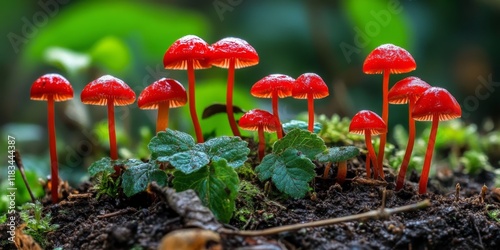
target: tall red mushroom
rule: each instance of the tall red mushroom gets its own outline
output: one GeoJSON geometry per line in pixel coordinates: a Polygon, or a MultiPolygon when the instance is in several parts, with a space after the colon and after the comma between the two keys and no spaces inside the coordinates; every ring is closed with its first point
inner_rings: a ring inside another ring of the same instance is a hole
{"type": "Polygon", "coordinates": [[[198,142],[200,143],[204,141],[202,131],[196,111],[195,98],[195,78],[194,69],[203,69],[211,67],[209,63],[209,58],[211,51],[209,44],[197,36],[191,35],[187,35],[175,41],[167,50],[164,55],[163,62],[165,69],[184,70],[188,70],[188,97],[190,113],[198,142]]]}
{"type": "Polygon", "coordinates": [[[212,53],[210,57],[210,65],[228,69],[227,91],[226,96],[226,112],[228,116],[229,123],[233,133],[236,136],[241,136],[234,117],[233,108],[234,70],[236,69],[253,66],[259,63],[259,56],[253,47],[243,39],[231,37],[227,37],[222,39],[211,45],[212,49],[212,53]]]}
{"type": "Polygon", "coordinates": [[[281,74],[271,74],[261,79],[254,84],[251,89],[251,94],[256,97],[261,98],[272,98],[272,104],[273,114],[276,118],[276,123],[278,139],[281,139],[283,136],[283,131],[280,120],[279,116],[278,107],[278,99],[288,97],[292,95],[292,90],[295,80],[295,79],[289,76],[281,74]]]}
{"type": "Polygon", "coordinates": [[[187,93],[183,86],[176,80],[168,78],[161,78],[145,88],[138,97],[138,107],[141,109],[158,109],[156,128],[157,133],[168,128],[169,109],[186,105],[187,99],[187,93]]]}
{"type": "Polygon", "coordinates": [[[413,119],[420,121],[432,121],[432,124],[429,139],[425,157],[422,171],[419,183],[419,194],[423,194],[426,193],[428,178],[433,152],[438,126],[439,121],[442,121],[454,119],[461,117],[461,107],[453,96],[445,89],[437,87],[431,87],[424,92],[415,104],[412,113],[413,119]]]}
{"type": "MultiPolygon", "coordinates": [[[[368,110],[362,110],[357,113],[352,119],[349,128],[350,133],[359,134],[365,134],[365,141],[369,156],[366,161],[367,162],[371,160],[373,164],[374,174],[374,178],[378,178],[376,177],[379,176],[384,180],[384,174],[382,165],[378,165],[376,158],[375,152],[371,140],[371,135],[377,135],[382,134],[387,132],[387,127],[385,123],[380,116],[373,112],[368,110]]],[[[367,178],[370,178],[370,171],[368,163],[366,169],[367,174],[367,178]]]]}
{"type": "Polygon", "coordinates": [[[293,86],[292,93],[293,98],[300,99],[308,99],[308,112],[309,116],[308,121],[308,127],[309,131],[314,132],[314,99],[319,99],[327,97],[329,93],[328,87],[320,76],[314,73],[304,73],[297,78],[293,86]]]}
{"type": "Polygon", "coordinates": [[[404,104],[408,103],[408,108],[409,112],[408,116],[408,124],[409,130],[407,147],[405,153],[399,172],[396,183],[396,190],[400,190],[403,186],[407,169],[414,144],[415,132],[415,122],[412,116],[412,111],[415,104],[418,99],[422,94],[426,90],[431,87],[429,84],[417,77],[408,77],[399,81],[389,90],[388,95],[388,102],[392,104],[404,104]]]}
{"type": "Polygon", "coordinates": [[[242,129],[247,130],[254,131],[258,131],[258,138],[259,140],[258,155],[260,162],[264,156],[265,150],[265,143],[264,132],[275,132],[277,129],[275,119],[277,118],[269,112],[259,109],[252,109],[244,114],[239,121],[239,125],[242,129]]]}
{"type": "MultiPolygon", "coordinates": [[[[389,74],[397,74],[410,72],[416,69],[416,64],[410,53],[401,47],[391,44],[383,44],[373,50],[366,58],[363,65],[363,72],[366,74],[383,74],[383,100],[382,117],[385,123],[388,125],[388,101],[389,79],[389,74]]],[[[379,165],[383,164],[384,155],[386,140],[386,134],[382,134],[380,140],[378,160],[379,165]]]]}
{"type": "Polygon", "coordinates": [[[114,116],[114,106],[125,106],[134,103],[136,96],[134,92],[126,83],[119,79],[110,75],[104,75],[86,85],[81,94],[81,99],[82,103],[87,104],[103,106],[107,106],[108,116],[108,125],[110,145],[110,156],[112,160],[118,160],[118,153],[116,143],[115,121],[114,116]]]}
{"type": "Polygon", "coordinates": [[[62,76],[58,74],[46,74],[37,79],[32,85],[30,91],[30,99],[32,100],[47,101],[47,106],[48,114],[47,118],[48,124],[49,149],[50,153],[51,179],[51,196],[53,204],[58,202],[58,188],[59,184],[58,167],[58,163],[56,145],[55,119],[54,108],[54,102],[57,102],[69,100],[73,98],[73,89],[69,82],[62,76]]]}

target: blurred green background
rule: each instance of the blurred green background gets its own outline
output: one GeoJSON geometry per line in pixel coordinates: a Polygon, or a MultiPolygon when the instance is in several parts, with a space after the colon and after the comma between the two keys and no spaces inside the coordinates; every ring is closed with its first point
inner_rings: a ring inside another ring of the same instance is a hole
{"type": "MultiPolygon", "coordinates": [[[[314,72],[323,77],[330,90],[330,97],[317,101],[316,114],[351,116],[361,109],[369,109],[381,114],[381,75],[366,75],[362,73],[362,65],[365,57],[372,49],[384,43],[393,43],[407,49],[417,61],[417,70],[408,74],[391,76],[391,85],[407,76],[418,76],[432,85],[447,88],[462,106],[465,122],[481,124],[488,120],[490,125],[498,128],[500,120],[500,0],[434,1],[383,0],[305,1],[222,0],[198,1],[97,1],[45,0],[33,1],[3,1],[0,25],[1,41],[0,73],[4,76],[0,91],[3,95],[0,123],[2,138],[12,135],[16,138],[16,146],[23,154],[26,167],[35,171],[42,176],[49,173],[46,130],[46,103],[29,100],[29,89],[34,80],[43,74],[57,72],[68,78],[74,87],[75,97],[73,101],[56,104],[58,147],[62,178],[79,181],[89,163],[99,157],[107,155],[107,142],[106,111],[104,107],[81,105],[78,95],[87,83],[104,74],[110,74],[122,79],[138,94],[143,88],[162,77],[176,78],[187,87],[187,75],[185,71],[163,70],[162,60],[164,52],[177,39],[188,34],[194,34],[211,43],[228,36],[239,37],[249,42],[259,53],[260,61],[258,65],[236,71],[236,95],[234,103],[246,110],[257,107],[270,110],[270,100],[253,98],[249,93],[250,88],[256,81],[269,74],[280,73],[296,77],[305,72],[314,72]]],[[[135,104],[115,109],[122,157],[147,157],[146,140],[153,133],[156,113],[152,111],[140,111],[135,104]]],[[[224,101],[227,70],[218,68],[196,71],[198,114],[208,105],[224,101]]],[[[280,116],[285,122],[308,109],[305,100],[284,99],[280,103],[280,116]]],[[[201,121],[204,133],[226,134],[229,130],[224,113],[201,121]]],[[[192,130],[187,106],[171,111],[170,127],[188,132],[192,130]]],[[[392,105],[390,109],[390,126],[400,123],[406,125],[407,109],[405,105],[392,105]]],[[[7,139],[2,139],[1,145],[6,149],[7,139]]]]}

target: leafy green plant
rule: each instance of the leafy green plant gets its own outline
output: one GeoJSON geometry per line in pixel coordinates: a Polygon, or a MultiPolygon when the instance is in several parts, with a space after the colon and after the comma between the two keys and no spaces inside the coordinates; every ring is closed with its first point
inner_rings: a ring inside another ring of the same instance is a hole
{"type": "Polygon", "coordinates": [[[49,212],[43,216],[42,213],[43,208],[42,204],[38,201],[34,203],[26,203],[19,207],[19,214],[21,218],[26,224],[25,233],[32,236],[35,241],[39,243],[43,247],[45,247],[45,236],[48,232],[56,230],[59,226],[56,224],[51,224],[51,216],[49,212]]]}
{"type": "Polygon", "coordinates": [[[364,136],[356,134],[349,133],[349,127],[351,120],[347,117],[342,117],[342,119],[339,115],[335,114],[330,118],[324,115],[320,115],[317,120],[321,125],[321,131],[317,134],[328,144],[334,144],[351,145],[356,142],[363,143],[364,141],[364,136]]]}
{"type": "Polygon", "coordinates": [[[312,160],[320,153],[327,149],[324,142],[318,135],[302,129],[294,129],[273,145],[272,153],[265,156],[260,164],[255,170],[260,180],[263,181],[270,179],[280,191],[294,198],[300,198],[304,197],[309,189],[309,183],[315,175],[315,166],[312,160]]]}

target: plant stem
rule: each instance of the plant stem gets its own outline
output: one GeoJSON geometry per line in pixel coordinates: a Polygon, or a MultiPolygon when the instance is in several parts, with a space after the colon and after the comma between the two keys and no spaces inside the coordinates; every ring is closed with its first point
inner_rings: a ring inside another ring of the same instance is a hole
{"type": "Polygon", "coordinates": [[[166,102],[160,102],[158,105],[157,123],[156,126],[156,133],[157,133],[164,130],[168,127],[168,120],[169,116],[170,102],[168,101],[164,101],[166,102]]]}
{"type": "Polygon", "coordinates": [[[258,151],[259,162],[261,162],[264,156],[265,150],[265,144],[264,129],[261,124],[261,126],[259,126],[258,131],[259,144],[258,151]]]}
{"type": "Polygon", "coordinates": [[[415,134],[415,122],[412,117],[412,112],[415,101],[416,101],[414,96],[410,96],[408,105],[409,111],[409,132],[407,146],[403,160],[400,169],[396,183],[396,191],[400,190],[403,186],[404,185],[407,168],[408,167],[414,144],[415,134]]]}
{"type": "Polygon", "coordinates": [[[107,100],[108,118],[108,129],[109,133],[110,149],[110,156],[112,160],[117,160],[118,156],[116,142],[115,122],[114,115],[114,101],[111,97],[107,100]]]}
{"type": "Polygon", "coordinates": [[[345,180],[347,173],[347,161],[342,161],[338,163],[337,181],[337,183],[342,184],[345,180]]]}
{"type": "MultiPolygon", "coordinates": [[[[388,128],[388,96],[389,78],[390,72],[386,70],[384,70],[383,75],[383,101],[382,118],[388,128]]],[[[387,133],[383,133],[385,134],[380,134],[380,141],[378,155],[378,162],[379,172],[382,171],[383,167],[383,162],[385,150],[385,146],[387,137],[387,133]]]]}
{"type": "Polygon", "coordinates": [[[227,91],[226,96],[226,111],[228,118],[230,126],[234,136],[238,136],[241,137],[241,135],[234,117],[233,106],[233,98],[234,80],[235,62],[235,58],[231,58],[230,61],[228,71],[227,91]]]}
{"type": "Polygon", "coordinates": [[[19,151],[16,150],[14,153],[14,160],[18,168],[23,180],[26,187],[28,191],[30,196],[33,203],[35,203],[36,200],[32,192],[24,170],[24,165],[23,165],[21,157],[19,151]]]}
{"type": "Polygon", "coordinates": [[[55,116],[54,99],[52,95],[49,95],[47,99],[48,107],[48,125],[49,145],[50,155],[51,177],[51,191],[52,203],[54,204],[58,202],[58,186],[59,186],[58,167],[57,152],[56,145],[55,122],[55,116]]]}
{"type": "Polygon", "coordinates": [[[393,208],[388,208],[382,207],[376,210],[374,210],[360,214],[342,217],[310,222],[306,223],[301,223],[270,228],[262,230],[246,231],[235,231],[228,229],[223,228],[219,230],[219,233],[229,235],[236,235],[249,237],[258,236],[263,236],[272,235],[284,232],[294,231],[299,230],[305,228],[311,228],[315,227],[328,226],[344,222],[355,221],[363,221],[369,219],[385,219],[389,218],[393,214],[417,210],[420,209],[425,208],[431,205],[430,201],[426,199],[426,200],[417,203],[399,207],[393,208]]]}
{"type": "Polygon", "coordinates": [[[276,123],[277,135],[278,139],[281,139],[283,136],[283,131],[278,111],[278,101],[279,95],[278,97],[278,93],[275,89],[272,94],[272,103],[273,115],[274,115],[276,119],[276,123]]]}
{"type": "Polygon", "coordinates": [[[314,131],[314,99],[312,94],[308,94],[307,96],[308,102],[308,116],[309,114],[308,121],[308,129],[312,134],[314,131]]]}
{"type": "Polygon", "coordinates": [[[203,143],[204,141],[203,135],[197,115],[196,111],[195,96],[195,78],[193,60],[188,60],[187,62],[188,80],[188,92],[189,106],[191,118],[192,119],[198,143],[203,143]]]}
{"type": "Polygon", "coordinates": [[[423,167],[419,183],[419,194],[425,194],[426,192],[431,162],[436,138],[437,130],[439,122],[439,116],[438,114],[434,114],[432,122],[431,130],[430,134],[423,167]]]}
{"type": "Polygon", "coordinates": [[[378,176],[381,176],[383,180],[384,178],[383,170],[381,174],[380,172],[379,174],[380,170],[377,165],[377,163],[378,165],[376,156],[371,140],[371,132],[368,130],[366,130],[365,133],[365,140],[366,146],[369,152],[369,156],[373,164],[374,174],[374,179],[377,179],[378,176]]]}

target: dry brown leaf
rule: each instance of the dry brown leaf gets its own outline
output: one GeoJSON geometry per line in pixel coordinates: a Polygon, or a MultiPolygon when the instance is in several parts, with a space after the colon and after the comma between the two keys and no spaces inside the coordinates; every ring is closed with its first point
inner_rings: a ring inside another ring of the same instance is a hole
{"type": "Polygon", "coordinates": [[[30,235],[24,234],[23,230],[26,226],[26,224],[23,224],[16,228],[15,233],[15,237],[14,242],[18,250],[41,250],[43,249],[38,245],[30,235]]]}

